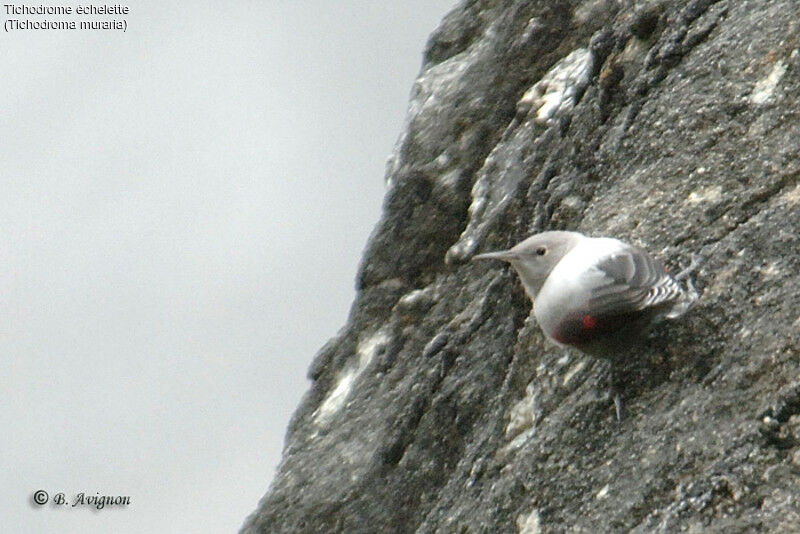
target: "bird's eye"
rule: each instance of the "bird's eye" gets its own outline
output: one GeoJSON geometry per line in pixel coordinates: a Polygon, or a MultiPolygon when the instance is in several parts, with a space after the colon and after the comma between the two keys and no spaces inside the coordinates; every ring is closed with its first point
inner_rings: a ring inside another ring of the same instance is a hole
{"type": "Polygon", "coordinates": [[[541,247],[537,247],[535,250],[536,255],[541,256],[543,256],[547,254],[547,248],[543,246],[539,246],[541,247]]]}

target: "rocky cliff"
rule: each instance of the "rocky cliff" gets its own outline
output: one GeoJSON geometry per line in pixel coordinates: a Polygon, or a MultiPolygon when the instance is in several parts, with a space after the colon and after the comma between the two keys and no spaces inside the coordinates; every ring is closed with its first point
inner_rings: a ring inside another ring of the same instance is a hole
{"type": "Polygon", "coordinates": [[[420,75],[413,87],[406,126],[388,165],[384,213],[368,244],[357,281],[358,293],[346,326],[318,354],[309,372],[312,383],[288,429],[283,459],[270,490],[243,527],[243,532],[557,532],[800,531],[800,86],[800,3],[793,1],[472,0],[458,4],[429,39],[420,75]],[[702,296],[690,314],[654,329],[641,353],[632,355],[622,371],[627,417],[618,424],[606,389],[607,363],[554,347],[543,340],[515,274],[507,267],[467,261],[476,252],[507,247],[546,228],[617,237],[644,247],[677,271],[696,253],[706,259],[694,278],[702,296]]]}

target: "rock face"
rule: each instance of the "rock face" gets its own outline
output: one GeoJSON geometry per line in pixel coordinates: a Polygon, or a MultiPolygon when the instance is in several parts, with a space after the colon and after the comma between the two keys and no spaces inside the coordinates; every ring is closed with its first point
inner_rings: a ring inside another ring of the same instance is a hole
{"type": "Polygon", "coordinates": [[[288,430],[283,460],[269,492],[245,524],[242,532],[554,532],[799,531],[800,522],[800,2],[772,1],[465,0],[450,13],[429,41],[422,70],[413,90],[407,123],[387,169],[388,190],[383,215],[369,243],[358,278],[358,294],[346,327],[320,351],[310,371],[311,385],[288,430]],[[618,424],[606,390],[607,364],[548,344],[536,325],[516,275],[507,267],[467,261],[475,252],[505,248],[545,228],[612,236],[643,246],[677,271],[695,252],[706,259],[694,280],[702,296],[690,314],[656,329],[640,353],[631,355],[623,372],[627,418],[618,424]]]}

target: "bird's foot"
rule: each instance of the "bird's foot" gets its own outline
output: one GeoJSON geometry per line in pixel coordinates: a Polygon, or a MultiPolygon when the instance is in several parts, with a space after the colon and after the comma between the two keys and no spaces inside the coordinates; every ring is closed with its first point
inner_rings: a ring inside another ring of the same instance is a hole
{"type": "Polygon", "coordinates": [[[624,383],[620,370],[613,362],[609,368],[608,383],[608,392],[609,396],[614,402],[616,418],[618,423],[621,422],[624,415],[622,396],[622,387],[624,383]]]}
{"type": "Polygon", "coordinates": [[[684,269],[673,278],[678,281],[686,280],[686,286],[684,302],[675,312],[671,314],[674,317],[681,315],[693,307],[700,295],[693,282],[692,273],[699,268],[706,259],[698,254],[692,253],[689,266],[684,269]]]}
{"type": "Polygon", "coordinates": [[[621,424],[624,414],[624,409],[623,405],[622,396],[620,389],[612,382],[609,392],[610,397],[612,398],[614,403],[617,422],[621,424]]]}
{"type": "Polygon", "coordinates": [[[623,414],[624,414],[623,409],[622,397],[619,393],[615,393],[613,398],[615,406],[616,417],[619,424],[622,422],[623,414]]]}
{"type": "MultiPolygon", "coordinates": [[[[679,281],[689,277],[699,267],[704,263],[705,259],[704,257],[696,253],[691,254],[690,264],[674,277],[675,280],[679,281]]],[[[691,278],[689,278],[688,282],[691,286],[691,278]]]]}

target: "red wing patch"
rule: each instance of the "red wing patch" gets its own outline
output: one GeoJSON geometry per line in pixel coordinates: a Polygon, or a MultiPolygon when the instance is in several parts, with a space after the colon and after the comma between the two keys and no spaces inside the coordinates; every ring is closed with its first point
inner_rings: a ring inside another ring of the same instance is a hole
{"type": "Polygon", "coordinates": [[[585,330],[591,330],[597,327],[597,320],[591,315],[584,315],[582,319],[582,328],[585,330]]]}

